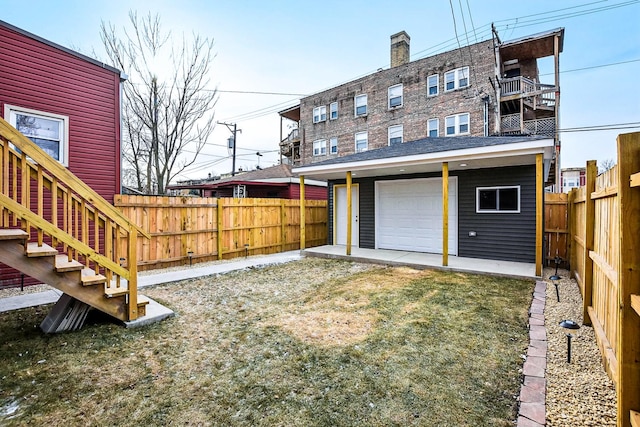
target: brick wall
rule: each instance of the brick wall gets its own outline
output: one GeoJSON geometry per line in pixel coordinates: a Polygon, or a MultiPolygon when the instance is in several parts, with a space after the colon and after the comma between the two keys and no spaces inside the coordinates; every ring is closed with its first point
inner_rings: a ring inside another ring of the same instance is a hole
{"type": "Polygon", "coordinates": [[[427,137],[427,120],[438,117],[440,137],[445,135],[445,116],[461,113],[470,113],[470,135],[484,136],[484,98],[490,95],[489,114],[489,134],[493,133],[495,125],[495,110],[496,94],[488,78],[495,78],[493,42],[490,40],[408,63],[394,68],[387,69],[302,99],[300,104],[301,160],[304,165],[334,157],[355,153],[355,132],[368,131],[368,150],[388,146],[388,126],[403,124],[403,141],[411,141],[427,137]],[[448,92],[444,91],[445,80],[444,73],[465,66],[470,66],[468,87],[448,92]],[[403,83],[403,105],[394,109],[388,109],[388,87],[403,83]],[[354,117],[354,97],[361,94],[368,94],[368,114],[364,117],[354,117]],[[439,74],[438,96],[427,96],[427,76],[439,74]],[[326,105],[327,121],[313,124],[313,108],[326,105]],[[326,139],[327,155],[313,156],[313,141],[326,139]],[[338,137],[338,154],[329,154],[329,140],[333,137],[338,137]],[[338,119],[329,120],[331,102],[338,102],[338,119]]]}

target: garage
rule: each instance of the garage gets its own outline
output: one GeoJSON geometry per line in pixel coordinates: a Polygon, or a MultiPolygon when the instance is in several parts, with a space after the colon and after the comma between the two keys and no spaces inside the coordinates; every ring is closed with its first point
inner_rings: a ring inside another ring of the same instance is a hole
{"type": "MultiPolygon", "coordinates": [[[[426,178],[424,179],[375,181],[375,202],[376,210],[375,215],[376,233],[375,240],[377,249],[389,249],[433,253],[442,253],[442,178],[426,178]]],[[[457,177],[449,177],[449,254],[457,255],[458,243],[457,177]]]]}

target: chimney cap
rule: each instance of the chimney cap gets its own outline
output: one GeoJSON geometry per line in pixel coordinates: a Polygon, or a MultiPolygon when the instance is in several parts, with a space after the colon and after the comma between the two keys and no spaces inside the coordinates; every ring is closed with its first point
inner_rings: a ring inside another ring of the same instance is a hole
{"type": "Polygon", "coordinates": [[[407,32],[403,30],[390,36],[391,39],[401,39],[406,38],[408,42],[410,39],[410,37],[407,32]]]}

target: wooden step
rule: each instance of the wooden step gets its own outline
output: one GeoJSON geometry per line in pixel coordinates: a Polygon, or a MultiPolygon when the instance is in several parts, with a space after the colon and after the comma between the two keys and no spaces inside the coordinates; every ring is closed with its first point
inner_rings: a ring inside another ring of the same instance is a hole
{"type": "Polygon", "coordinates": [[[83,269],[84,265],[79,262],[75,260],[68,261],[68,255],[57,255],[55,259],[55,267],[56,271],[62,273],[62,272],[79,271],[83,269]]]}
{"type": "Polygon", "coordinates": [[[104,284],[106,283],[106,277],[100,274],[96,274],[94,270],[87,268],[83,268],[81,275],[81,281],[83,286],[90,286],[104,284]]]}
{"type": "Polygon", "coordinates": [[[29,257],[39,257],[54,256],[60,254],[57,250],[48,245],[43,243],[40,247],[35,241],[27,243],[26,255],[29,257]]]}
{"type": "Polygon", "coordinates": [[[150,300],[146,296],[142,295],[138,295],[138,300],[137,304],[138,312],[138,317],[142,317],[146,315],[146,306],[149,304],[150,300]]]}
{"type": "Polygon", "coordinates": [[[631,305],[632,307],[636,312],[640,317],[640,295],[637,295],[633,294],[629,297],[631,297],[631,305]]]}
{"type": "Polygon", "coordinates": [[[640,413],[632,410],[630,412],[630,418],[631,426],[634,427],[640,427],[640,413]]]}
{"type": "Polygon", "coordinates": [[[20,229],[0,229],[0,240],[24,240],[28,239],[29,235],[24,230],[20,229]]]}

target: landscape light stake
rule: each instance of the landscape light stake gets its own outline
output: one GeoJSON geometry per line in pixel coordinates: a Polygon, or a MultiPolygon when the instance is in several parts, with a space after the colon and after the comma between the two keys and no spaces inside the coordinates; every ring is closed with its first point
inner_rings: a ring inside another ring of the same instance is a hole
{"type": "Polygon", "coordinates": [[[554,279],[553,284],[554,284],[557,298],[557,302],[561,302],[560,301],[559,291],[558,284],[554,279]]]}
{"type": "Polygon", "coordinates": [[[554,259],[555,265],[555,274],[549,278],[552,280],[558,280],[561,278],[558,274],[558,269],[559,265],[562,261],[562,258],[558,256],[557,255],[554,259]]]}
{"type": "Polygon", "coordinates": [[[244,245],[245,249],[245,260],[248,256],[248,250],[250,245],[248,244],[246,244],[244,245]]]}
{"type": "MultiPolygon", "coordinates": [[[[571,320],[563,320],[558,324],[562,327],[569,330],[576,330],[580,328],[580,326],[575,322],[571,320]]],[[[567,363],[571,363],[571,341],[574,335],[570,333],[566,333],[567,339],[567,363]]]]}

